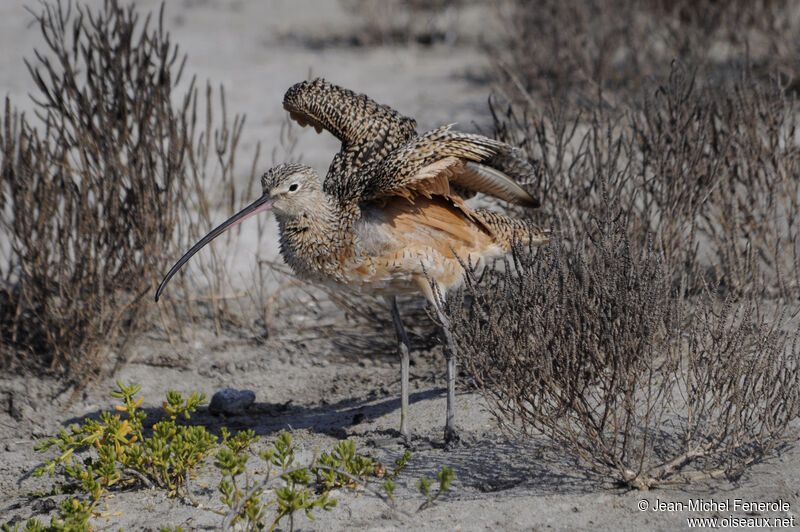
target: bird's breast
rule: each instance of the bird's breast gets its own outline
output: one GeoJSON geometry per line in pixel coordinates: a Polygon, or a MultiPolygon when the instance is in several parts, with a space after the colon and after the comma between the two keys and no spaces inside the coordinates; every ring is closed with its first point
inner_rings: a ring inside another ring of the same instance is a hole
{"type": "Polygon", "coordinates": [[[285,260],[301,278],[314,282],[347,288],[358,293],[378,295],[396,295],[428,291],[428,279],[432,280],[445,289],[452,288],[461,282],[464,273],[461,261],[482,264],[487,258],[501,254],[502,250],[485,230],[466,216],[456,207],[442,199],[416,198],[413,204],[404,198],[396,198],[384,204],[368,205],[361,210],[360,216],[350,223],[338,225],[334,223],[297,225],[285,224],[281,226],[281,250],[285,260]]]}

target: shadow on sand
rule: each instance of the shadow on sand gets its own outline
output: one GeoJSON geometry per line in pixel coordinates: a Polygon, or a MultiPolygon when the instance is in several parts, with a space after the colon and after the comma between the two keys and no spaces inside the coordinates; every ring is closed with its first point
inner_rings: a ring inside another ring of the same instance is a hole
{"type": "MultiPolygon", "coordinates": [[[[434,478],[443,465],[453,466],[460,486],[458,498],[467,500],[485,498],[487,493],[503,492],[503,497],[535,493],[544,495],[589,493],[597,490],[600,481],[564,454],[552,448],[545,437],[536,437],[518,441],[509,440],[499,433],[478,437],[465,432],[461,444],[453,450],[443,451],[441,438],[438,433],[434,436],[414,435],[411,445],[415,458],[408,463],[407,479],[434,478]]],[[[200,407],[186,424],[203,425],[217,435],[223,426],[232,431],[252,429],[260,436],[273,436],[283,430],[306,429],[340,439],[352,436],[351,428],[365,421],[400,411],[400,398],[382,399],[347,399],[334,403],[310,407],[285,403],[256,402],[242,414],[229,416],[211,414],[206,407],[200,407]]],[[[361,435],[367,438],[366,452],[389,464],[403,453],[398,430],[370,430],[361,435]],[[386,441],[388,445],[374,445],[375,441],[386,441]]],[[[410,394],[411,403],[441,398],[445,395],[445,388],[433,388],[410,394]]],[[[145,422],[146,432],[165,415],[162,408],[144,408],[147,415],[145,422]]],[[[67,420],[64,425],[82,424],[85,419],[99,418],[100,410],[67,420]]]]}

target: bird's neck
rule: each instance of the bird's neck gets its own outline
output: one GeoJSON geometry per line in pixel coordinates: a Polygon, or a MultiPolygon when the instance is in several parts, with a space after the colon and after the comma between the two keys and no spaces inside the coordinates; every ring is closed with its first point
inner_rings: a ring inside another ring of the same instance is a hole
{"type": "Polygon", "coordinates": [[[312,278],[336,276],[339,270],[338,266],[345,260],[352,247],[352,221],[345,210],[333,198],[321,192],[315,207],[300,215],[292,217],[278,214],[276,217],[279,225],[281,254],[289,266],[301,277],[312,278]]]}

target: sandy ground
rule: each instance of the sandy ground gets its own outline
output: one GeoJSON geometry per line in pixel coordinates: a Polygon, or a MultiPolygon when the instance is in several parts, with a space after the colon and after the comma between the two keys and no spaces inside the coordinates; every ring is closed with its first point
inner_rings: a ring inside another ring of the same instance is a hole
{"type": "MultiPolygon", "coordinates": [[[[70,402],[72,391],[49,379],[0,375],[0,523],[36,516],[46,519],[60,497],[37,499],[28,494],[48,489],[50,484],[27,475],[43,458],[32,450],[35,441],[111,406],[108,394],[115,379],[142,383],[146,407],[155,413],[167,389],[211,394],[225,387],[255,390],[256,402],[245,414],[224,418],[201,410],[196,419],[211,427],[252,428],[268,442],[281,430],[292,430],[298,446],[307,457],[317,448],[326,450],[343,437],[355,439],[362,451],[389,465],[404,451],[392,438],[399,423],[399,365],[390,350],[377,348],[369,355],[335,341],[335,334],[318,334],[307,323],[329,322],[338,310],[309,315],[300,309],[263,344],[238,331],[214,335],[210,324],[199,324],[171,343],[160,329],[139,336],[119,371],[88,387],[70,402]]],[[[399,479],[397,509],[391,509],[371,494],[336,493],[340,506],[312,522],[301,516],[295,525],[302,530],[509,530],[560,529],[666,530],[687,528],[687,517],[716,514],[640,510],[641,502],[707,500],[787,501],[791,510],[762,516],[800,519],[800,450],[792,449],[751,469],[737,482],[719,482],[644,493],[622,490],[590,474],[542,437],[521,441],[503,436],[479,395],[463,385],[459,391],[457,414],[466,444],[453,452],[440,449],[444,416],[443,361],[438,347],[413,353],[410,425],[415,437],[413,458],[399,479]],[[421,476],[433,477],[443,464],[453,466],[457,476],[452,489],[433,507],[415,512],[422,500],[413,486],[421,476]]],[[[355,47],[345,44],[362,23],[337,2],[245,1],[217,2],[183,0],[169,3],[165,21],[174,38],[190,56],[187,71],[225,86],[231,111],[248,113],[242,146],[251,153],[259,140],[268,154],[276,143],[284,118],[280,103],[284,89],[311,73],[370,95],[417,119],[421,130],[456,121],[464,131],[488,126],[489,62],[478,46],[478,37],[493,25],[480,8],[453,16],[454,39],[432,46],[355,47]]],[[[107,502],[109,511],[122,514],[93,520],[94,528],[139,530],[180,525],[186,529],[213,530],[221,525],[221,517],[155,490],[136,489],[117,492],[107,502]]],[[[26,94],[32,88],[22,61],[42,42],[22,3],[0,3],[0,88],[19,108],[30,109],[26,94]]],[[[337,146],[333,138],[300,132],[298,151],[305,161],[323,173],[337,146]]],[[[214,469],[209,463],[191,483],[192,492],[204,506],[219,508],[214,469]]],[[[253,261],[253,251],[239,251],[238,262],[253,261]]],[[[142,10],[153,9],[157,2],[143,1],[142,10]]],[[[275,246],[258,252],[274,258],[275,246]]],[[[721,518],[744,512],[716,513],[721,518]]],[[[392,330],[381,333],[391,341],[392,330]]]]}

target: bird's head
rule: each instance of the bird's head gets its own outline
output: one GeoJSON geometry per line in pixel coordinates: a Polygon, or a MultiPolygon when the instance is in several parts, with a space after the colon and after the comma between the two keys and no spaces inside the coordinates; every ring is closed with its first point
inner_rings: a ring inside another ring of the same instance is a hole
{"type": "Polygon", "coordinates": [[[272,168],[262,176],[262,193],[261,197],[231,217],[209,233],[184,254],[165,276],[158,288],[155,297],[157,301],[168,282],[191,257],[207,244],[221,234],[250,217],[261,212],[272,210],[280,217],[293,218],[314,212],[320,205],[321,185],[315,171],[309,167],[293,163],[286,163],[272,168]]]}
{"type": "Polygon", "coordinates": [[[321,190],[320,182],[316,172],[311,168],[303,165],[292,163],[285,163],[272,168],[262,176],[263,197],[270,197],[271,208],[279,217],[294,218],[313,211],[319,207],[319,194],[321,190]]]}

